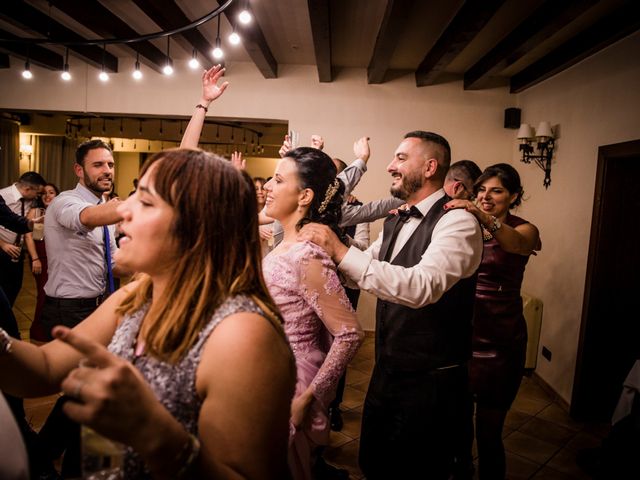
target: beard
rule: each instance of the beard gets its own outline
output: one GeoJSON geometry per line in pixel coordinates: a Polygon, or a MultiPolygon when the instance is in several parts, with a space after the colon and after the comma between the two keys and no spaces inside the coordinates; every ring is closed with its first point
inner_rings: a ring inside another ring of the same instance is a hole
{"type": "Polygon", "coordinates": [[[391,195],[405,201],[414,193],[421,189],[424,183],[424,179],[420,172],[417,171],[401,177],[400,185],[391,187],[390,190],[391,195]]]}
{"type": "Polygon", "coordinates": [[[92,191],[101,195],[105,192],[109,192],[111,189],[113,184],[113,180],[111,175],[102,175],[94,180],[90,178],[86,171],[84,171],[84,179],[85,187],[92,191]],[[98,182],[105,179],[109,179],[109,185],[105,187],[101,186],[98,182]]]}

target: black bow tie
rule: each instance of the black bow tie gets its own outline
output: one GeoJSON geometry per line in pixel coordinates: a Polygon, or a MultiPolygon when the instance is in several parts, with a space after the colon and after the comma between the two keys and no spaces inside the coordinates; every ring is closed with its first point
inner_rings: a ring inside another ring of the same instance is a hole
{"type": "Polygon", "coordinates": [[[412,217],[418,218],[422,218],[424,216],[416,206],[412,206],[408,209],[399,209],[398,212],[401,221],[406,222],[412,217]]]}

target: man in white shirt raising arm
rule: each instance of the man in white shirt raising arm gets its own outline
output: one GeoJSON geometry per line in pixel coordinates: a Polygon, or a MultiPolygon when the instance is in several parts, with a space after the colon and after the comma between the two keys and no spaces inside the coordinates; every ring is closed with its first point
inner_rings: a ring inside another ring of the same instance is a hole
{"type": "Polygon", "coordinates": [[[386,218],[382,234],[367,251],[345,247],[330,230],[318,224],[308,224],[299,235],[323,247],[338,265],[339,270],[363,289],[378,297],[376,313],[376,362],[364,405],[359,457],[361,469],[368,479],[399,478],[447,479],[454,468],[456,441],[468,424],[470,414],[466,363],[471,356],[471,329],[477,269],[482,256],[482,239],[480,227],[474,216],[463,210],[444,211],[443,206],[449,200],[442,188],[450,161],[450,148],[446,139],[436,133],[417,131],[406,134],[387,169],[392,176],[391,194],[407,202],[409,208],[386,218]]]}

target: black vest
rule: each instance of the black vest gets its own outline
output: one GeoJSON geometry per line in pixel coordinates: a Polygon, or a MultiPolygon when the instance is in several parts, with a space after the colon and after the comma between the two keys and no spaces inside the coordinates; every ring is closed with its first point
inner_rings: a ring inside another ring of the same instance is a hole
{"type": "MultiPolygon", "coordinates": [[[[442,367],[466,362],[471,357],[471,342],[472,322],[476,282],[476,273],[468,278],[460,280],[442,296],[438,302],[416,309],[378,299],[376,311],[376,361],[379,367],[388,371],[405,372],[424,372],[442,367]]],[[[420,224],[390,264],[411,267],[419,263],[431,240],[433,229],[442,216],[447,213],[442,207],[450,199],[446,196],[436,202],[423,218],[420,224]]],[[[383,259],[387,253],[392,233],[396,224],[401,219],[397,216],[390,216],[385,220],[383,238],[378,259],[383,259]]]]}

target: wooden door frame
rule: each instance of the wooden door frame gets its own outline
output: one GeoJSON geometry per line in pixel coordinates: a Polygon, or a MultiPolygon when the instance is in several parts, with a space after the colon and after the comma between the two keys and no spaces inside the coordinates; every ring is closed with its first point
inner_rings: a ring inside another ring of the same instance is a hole
{"type": "Polygon", "coordinates": [[[592,278],[595,268],[600,236],[602,225],[603,195],[605,186],[606,170],[609,162],[633,156],[640,155],[640,139],[626,142],[602,146],[598,150],[598,157],[590,239],[581,320],[579,340],[570,411],[571,416],[578,419],[586,418],[586,411],[582,405],[583,400],[581,396],[583,368],[583,356],[587,348],[585,344],[589,321],[594,321],[588,317],[592,304],[592,278]]]}

